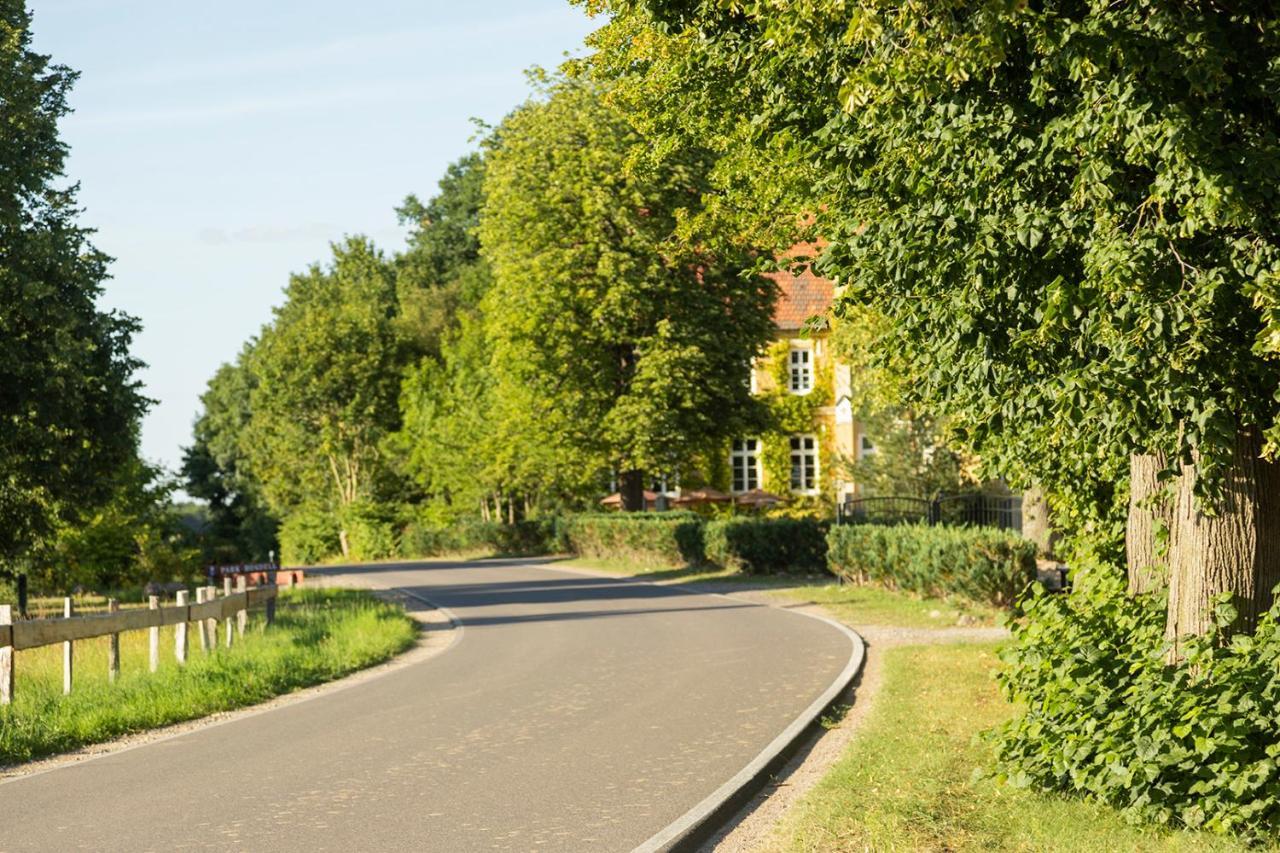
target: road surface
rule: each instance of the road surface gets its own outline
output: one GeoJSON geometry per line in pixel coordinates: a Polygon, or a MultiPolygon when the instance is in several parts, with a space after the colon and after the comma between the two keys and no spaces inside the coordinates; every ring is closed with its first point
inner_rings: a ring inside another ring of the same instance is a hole
{"type": "Polygon", "coordinates": [[[463,631],[447,651],[354,687],[147,745],[0,784],[0,851],[232,849],[284,851],[363,850],[630,850],[658,833],[740,771],[834,681],[850,661],[851,639],[829,624],[782,610],[649,584],[572,573],[526,560],[403,564],[355,569],[369,584],[405,589],[451,611],[463,631]]]}

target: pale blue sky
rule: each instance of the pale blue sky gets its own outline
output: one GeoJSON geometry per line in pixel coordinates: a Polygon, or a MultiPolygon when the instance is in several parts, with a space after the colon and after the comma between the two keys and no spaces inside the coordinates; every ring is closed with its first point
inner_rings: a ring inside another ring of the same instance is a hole
{"type": "Polygon", "coordinates": [[[349,233],[365,233],[389,250],[403,244],[393,209],[410,191],[428,197],[447,164],[471,148],[472,116],[494,123],[528,94],[522,70],[536,64],[553,68],[595,25],[565,0],[488,0],[483,3],[393,0],[277,0],[198,2],[166,0],[33,0],[34,47],[82,72],[62,134],[72,150],[67,173],[80,183],[85,223],[98,229],[97,246],[116,258],[103,303],[138,316],[145,327],[133,349],[149,366],[142,375],[148,395],[159,400],[143,425],[143,454],[176,470],[206,381],[270,316],[290,273],[327,256],[329,242],[349,233]]]}

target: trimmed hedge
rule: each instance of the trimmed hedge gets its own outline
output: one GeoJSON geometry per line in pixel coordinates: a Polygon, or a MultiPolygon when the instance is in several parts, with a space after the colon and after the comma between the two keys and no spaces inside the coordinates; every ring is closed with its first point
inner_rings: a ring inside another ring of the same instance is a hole
{"type": "Polygon", "coordinates": [[[596,559],[623,558],[648,566],[698,565],[704,562],[704,538],[702,521],[695,513],[678,511],[657,513],[637,512],[605,514],[586,514],[571,516],[562,521],[564,538],[569,550],[583,557],[596,559]]]}
{"type": "Polygon", "coordinates": [[[783,572],[800,573],[823,572],[827,567],[827,523],[811,518],[734,518],[709,522],[705,529],[705,547],[707,560],[722,567],[749,573],[783,572]]]}
{"type": "Polygon", "coordinates": [[[492,522],[467,522],[441,527],[415,522],[406,526],[400,538],[398,553],[403,557],[410,558],[433,556],[464,551],[488,550],[501,555],[539,555],[564,551],[559,519],[541,519],[518,522],[514,525],[492,522]]]}
{"type": "Polygon", "coordinates": [[[1000,606],[1011,607],[1036,577],[1036,545],[1013,533],[995,529],[916,525],[843,525],[832,528],[828,534],[828,562],[834,574],[856,582],[873,581],[894,588],[932,596],[954,594],[1000,606]]]}

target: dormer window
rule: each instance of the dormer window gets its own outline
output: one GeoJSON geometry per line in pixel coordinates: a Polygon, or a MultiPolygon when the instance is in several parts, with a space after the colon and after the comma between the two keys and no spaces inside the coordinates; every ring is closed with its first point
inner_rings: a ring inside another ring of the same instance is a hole
{"type": "Polygon", "coordinates": [[[813,374],[812,351],[807,347],[792,345],[789,354],[789,389],[792,394],[803,395],[808,393],[813,387],[813,374]]]}

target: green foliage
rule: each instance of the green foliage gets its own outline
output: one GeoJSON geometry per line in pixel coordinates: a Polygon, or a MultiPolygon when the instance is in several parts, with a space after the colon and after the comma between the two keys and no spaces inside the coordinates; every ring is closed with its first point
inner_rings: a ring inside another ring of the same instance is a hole
{"type": "Polygon", "coordinates": [[[201,396],[202,411],[194,425],[192,445],[184,450],[182,471],[186,482],[186,491],[193,497],[207,502],[211,526],[204,547],[206,558],[218,562],[263,562],[276,547],[276,520],[266,509],[260,484],[252,473],[243,443],[251,415],[250,397],[257,380],[247,367],[253,343],[245,345],[235,363],[221,365],[201,396]]]}
{"type": "Polygon", "coordinates": [[[317,504],[338,508],[386,493],[391,470],[382,453],[382,439],[398,426],[399,344],[392,323],[396,308],[394,279],[389,263],[366,239],[353,238],[333,246],[332,262],[326,269],[317,264],[291,279],[285,301],[248,354],[247,365],[255,380],[250,389],[250,416],[241,445],[269,507],[281,517],[302,505],[317,504]]]}
{"type": "Polygon", "coordinates": [[[864,414],[860,420],[864,432],[874,443],[876,452],[845,463],[849,479],[859,484],[864,496],[904,496],[929,499],[945,494],[956,494],[974,489],[978,484],[970,475],[966,457],[949,445],[943,430],[934,418],[904,409],[890,409],[864,414]]]}
{"type": "Polygon", "coordinates": [[[356,560],[379,560],[394,557],[398,552],[397,531],[398,521],[394,507],[365,501],[361,501],[344,507],[339,517],[348,539],[349,558],[356,560]]]}
{"type": "MultiPolygon", "coordinates": [[[[1280,824],[1280,730],[1276,710],[1280,702],[1280,608],[1264,615],[1253,637],[1237,635],[1225,643],[1210,636],[1193,641],[1183,663],[1167,664],[1163,602],[1157,597],[1128,597],[1120,574],[1108,569],[1092,569],[1075,575],[1075,589],[1067,596],[1048,596],[1036,590],[1023,604],[1027,617],[1011,625],[1015,640],[1000,653],[1006,667],[998,674],[1003,693],[1022,710],[1017,717],[995,728],[989,735],[997,747],[999,778],[1019,786],[1033,784],[1101,801],[1124,810],[1132,818],[1255,838],[1271,838],[1280,824]]],[[[1225,629],[1235,612],[1228,600],[1217,601],[1218,624],[1225,629]]]]}
{"type": "MultiPolygon", "coordinates": [[[[14,704],[0,707],[0,764],[17,763],[146,730],[265,701],[269,698],[333,679],[383,661],[413,645],[417,629],[400,607],[374,599],[368,592],[336,589],[283,591],[275,625],[267,631],[255,616],[243,642],[209,655],[195,654],[181,667],[164,655],[159,673],[149,673],[146,631],[127,632],[121,636],[121,679],[108,684],[105,641],[78,642],[76,688],[70,696],[62,695],[61,648],[53,646],[18,653],[17,680],[14,704]]],[[[163,648],[172,649],[171,636],[165,636],[163,648]]]]}
{"type": "Polygon", "coordinates": [[[505,556],[526,555],[530,556],[565,552],[568,546],[563,539],[561,524],[557,518],[517,521],[512,524],[466,520],[443,526],[416,521],[407,525],[400,539],[400,557],[413,558],[480,551],[505,556]]]}
{"type": "Polygon", "coordinates": [[[1009,608],[1036,578],[1036,545],[1012,533],[995,529],[916,525],[839,525],[828,532],[828,558],[831,571],[844,579],[858,583],[870,581],[921,595],[940,597],[953,594],[1009,608]]]}
{"type": "Polygon", "coordinates": [[[634,513],[582,514],[569,516],[564,521],[564,536],[571,552],[586,558],[621,559],[648,566],[701,565],[705,559],[703,523],[697,515],[688,512],[634,513]]]}
{"type": "Polygon", "coordinates": [[[292,565],[309,565],[319,563],[340,552],[340,544],[338,520],[334,514],[324,510],[303,508],[295,511],[285,518],[279,529],[280,551],[280,563],[292,565]]]}
{"type": "Polygon", "coordinates": [[[184,527],[170,500],[176,484],[158,469],[137,461],[117,471],[112,480],[115,489],[109,500],[93,512],[84,515],[74,524],[61,525],[47,542],[42,559],[32,563],[28,570],[32,591],[53,594],[65,593],[76,586],[100,590],[142,585],[149,581],[168,581],[188,577],[201,561],[197,537],[184,527]]]}
{"type": "Polygon", "coordinates": [[[733,518],[708,522],[705,529],[705,555],[711,563],[727,568],[750,573],[816,573],[825,571],[827,564],[827,523],[813,519],[786,518],[733,518]]]}
{"type": "Polygon", "coordinates": [[[562,492],[584,491],[610,469],[666,472],[721,439],[750,431],[756,410],[748,389],[748,361],[770,337],[774,286],[765,278],[744,272],[754,267],[753,245],[741,240],[702,245],[676,238],[679,223],[701,205],[712,160],[701,151],[683,151],[640,173],[628,169],[628,159],[645,141],[591,86],[559,81],[548,85],[545,98],[525,104],[504,122],[488,160],[480,232],[483,254],[493,266],[494,284],[484,304],[493,353],[500,444],[539,464],[516,467],[519,488],[553,487],[562,492]]]}
{"type": "Polygon", "coordinates": [[[4,129],[0,134],[0,357],[0,531],[0,561],[7,563],[32,554],[58,526],[73,523],[111,498],[117,471],[135,461],[139,419],[149,402],[140,395],[135,373],[141,364],[128,353],[130,343],[139,326],[133,318],[96,307],[110,260],[89,242],[91,232],[77,224],[76,184],[64,180],[67,147],[59,138],[57,122],[70,110],[66,99],[77,74],[31,50],[31,19],[22,2],[6,2],[0,10],[0,90],[3,94],[4,129]]]}
{"type": "MultiPolygon", "coordinates": [[[[1278,438],[1280,243],[1274,186],[1280,175],[1280,144],[1275,129],[1279,19],[1270,3],[1233,4],[1230,14],[1210,5],[1145,2],[1116,4],[1038,3],[904,4],[877,0],[856,6],[828,0],[723,4],[715,0],[622,0],[586,4],[612,12],[590,64],[595,73],[623,90],[663,146],[687,144],[707,119],[685,117],[717,106],[714,132],[700,135],[749,181],[786,152],[816,176],[807,209],[829,243],[819,268],[847,286],[836,312],[868,305],[890,324],[893,345],[880,351],[902,375],[906,401],[947,420],[995,471],[1033,479],[1057,497],[1058,521],[1116,555],[1123,529],[1124,467],[1131,452],[1163,451],[1212,475],[1227,464],[1240,425],[1257,425],[1278,438]]],[[[721,173],[716,182],[727,193],[738,174],[721,173]]]]}

